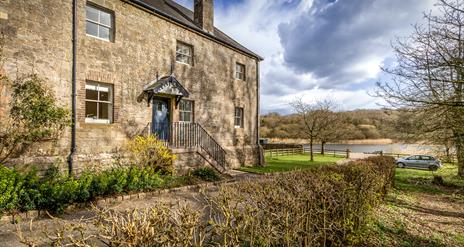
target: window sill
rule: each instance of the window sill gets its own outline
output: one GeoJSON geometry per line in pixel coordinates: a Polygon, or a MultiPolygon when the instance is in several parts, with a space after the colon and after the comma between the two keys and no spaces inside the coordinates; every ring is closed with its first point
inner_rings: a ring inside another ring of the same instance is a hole
{"type": "Polygon", "coordinates": [[[111,121],[109,120],[101,120],[86,118],[85,120],[85,124],[89,124],[104,125],[110,125],[111,123],[111,121]]]}
{"type": "Polygon", "coordinates": [[[193,65],[186,63],[178,61],[176,61],[176,63],[184,65],[191,67],[193,67],[193,65]]]}
{"type": "Polygon", "coordinates": [[[92,38],[102,41],[110,43],[114,43],[114,41],[101,38],[100,37],[88,34],[86,34],[86,36],[92,38]]]}

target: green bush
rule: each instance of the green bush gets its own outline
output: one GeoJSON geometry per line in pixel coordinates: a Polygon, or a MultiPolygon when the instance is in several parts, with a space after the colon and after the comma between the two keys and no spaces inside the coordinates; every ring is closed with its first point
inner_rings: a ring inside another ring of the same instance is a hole
{"type": "Polygon", "coordinates": [[[212,168],[208,167],[204,167],[202,168],[198,168],[192,171],[191,174],[192,175],[204,181],[211,181],[209,182],[215,181],[219,181],[220,179],[220,177],[218,173],[212,168]]]}
{"type": "Polygon", "coordinates": [[[19,173],[4,167],[0,167],[0,216],[4,212],[11,211],[18,208],[20,196],[22,192],[22,184],[23,182],[19,173]]]}
{"type": "Polygon", "coordinates": [[[46,171],[44,176],[39,176],[35,170],[24,173],[0,165],[0,214],[5,213],[13,213],[17,211],[40,210],[46,210],[55,213],[61,213],[68,206],[73,203],[83,203],[91,201],[100,196],[109,196],[138,191],[145,191],[163,187],[166,185],[169,176],[161,176],[158,171],[151,167],[128,167],[116,168],[97,173],[91,172],[85,172],[77,178],[62,174],[59,171],[56,167],[52,167],[46,171]]]}

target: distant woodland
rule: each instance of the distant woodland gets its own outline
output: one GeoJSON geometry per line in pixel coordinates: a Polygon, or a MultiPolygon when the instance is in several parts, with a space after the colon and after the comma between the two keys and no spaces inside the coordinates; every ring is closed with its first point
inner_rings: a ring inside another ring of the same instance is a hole
{"type": "MultiPolygon", "coordinates": [[[[342,128],[343,134],[342,140],[382,139],[385,138],[397,140],[403,140],[408,139],[408,133],[410,128],[414,128],[410,114],[406,112],[395,110],[379,109],[381,110],[359,110],[343,112],[338,113],[343,115],[345,123],[342,128]]],[[[303,131],[304,127],[300,117],[296,114],[285,115],[281,115],[277,113],[270,113],[261,116],[261,137],[266,138],[282,138],[299,139],[304,138],[303,131]]]]}

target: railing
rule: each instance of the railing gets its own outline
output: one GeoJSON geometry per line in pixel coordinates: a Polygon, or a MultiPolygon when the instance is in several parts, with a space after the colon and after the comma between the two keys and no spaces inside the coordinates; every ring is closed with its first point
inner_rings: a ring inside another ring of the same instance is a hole
{"type": "MultiPolygon", "coordinates": [[[[292,148],[272,149],[268,149],[264,150],[265,155],[272,157],[277,156],[282,156],[295,155],[309,153],[310,151],[309,147],[299,147],[297,148],[292,148]]],[[[324,151],[324,155],[337,157],[338,156],[349,158],[350,154],[350,150],[335,150],[325,149],[324,151]]],[[[321,154],[323,150],[317,149],[313,149],[313,153],[316,154],[321,154]]]]}
{"type": "Polygon", "coordinates": [[[176,122],[168,124],[151,124],[151,133],[157,135],[159,139],[164,140],[167,146],[171,148],[199,148],[205,152],[223,168],[226,168],[226,152],[208,132],[198,123],[193,123],[176,122]]]}

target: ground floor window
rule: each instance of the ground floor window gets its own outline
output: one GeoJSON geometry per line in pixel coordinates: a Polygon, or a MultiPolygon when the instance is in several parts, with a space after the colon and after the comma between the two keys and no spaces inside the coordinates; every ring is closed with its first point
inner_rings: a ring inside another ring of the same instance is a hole
{"type": "Polygon", "coordinates": [[[194,102],[189,100],[181,100],[179,104],[179,114],[180,112],[179,121],[182,122],[193,122],[193,116],[194,102]]]}
{"type": "Polygon", "coordinates": [[[234,124],[235,128],[243,128],[243,108],[239,107],[236,107],[235,110],[234,124]]]}
{"type": "Polygon", "coordinates": [[[85,122],[92,123],[104,123],[108,124],[112,122],[113,118],[113,86],[109,84],[106,84],[94,82],[87,82],[85,87],[86,91],[85,98],[85,122]]]}

